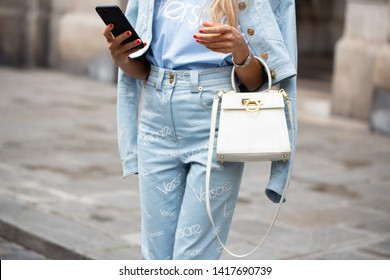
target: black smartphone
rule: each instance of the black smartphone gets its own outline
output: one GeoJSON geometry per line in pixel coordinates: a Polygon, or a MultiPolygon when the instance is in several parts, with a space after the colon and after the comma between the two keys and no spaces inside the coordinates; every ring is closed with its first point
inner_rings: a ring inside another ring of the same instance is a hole
{"type": "Polygon", "coordinates": [[[135,47],[138,48],[143,48],[144,46],[143,42],[130,23],[120,8],[116,5],[109,5],[107,6],[97,6],[95,9],[106,25],[113,24],[114,26],[112,33],[115,37],[127,31],[131,31],[132,35],[120,43],[125,44],[132,41],[140,39],[142,43],[135,47]]]}

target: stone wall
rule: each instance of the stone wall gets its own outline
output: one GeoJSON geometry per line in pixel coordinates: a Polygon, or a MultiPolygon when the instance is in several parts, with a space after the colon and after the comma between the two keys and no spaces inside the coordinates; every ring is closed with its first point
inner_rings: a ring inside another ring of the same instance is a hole
{"type": "Polygon", "coordinates": [[[297,9],[297,19],[299,63],[298,72],[300,77],[330,81],[333,65],[334,46],[343,33],[345,6],[345,0],[330,1],[328,0],[301,0],[296,1],[297,9]]]}
{"type": "Polygon", "coordinates": [[[342,35],[344,23],[345,5],[345,0],[330,1],[328,0],[301,0],[296,1],[297,9],[297,27],[298,31],[299,53],[304,55],[308,53],[315,54],[333,54],[335,44],[342,35]]]}
{"type": "Polygon", "coordinates": [[[332,113],[339,115],[366,120],[370,120],[373,103],[373,95],[376,85],[379,81],[389,80],[389,71],[384,72],[382,62],[386,60],[380,57],[387,57],[389,49],[388,46],[389,41],[390,19],[389,6],[390,4],[388,0],[347,0],[346,23],[343,36],[337,44],[334,68],[332,98],[332,113]]]}
{"type": "Polygon", "coordinates": [[[20,66],[46,66],[48,63],[47,53],[49,48],[48,38],[49,22],[48,15],[50,12],[50,0],[0,0],[0,64],[20,66]]]}
{"type": "MultiPolygon", "coordinates": [[[[48,66],[64,70],[72,73],[89,76],[104,81],[114,81],[116,77],[116,72],[108,52],[105,40],[102,34],[104,24],[94,10],[94,6],[107,4],[107,0],[91,0],[87,1],[71,0],[66,1],[60,0],[0,0],[0,64],[26,67],[48,66]]],[[[127,0],[110,1],[110,4],[116,4],[124,8],[127,0]]]]}
{"type": "Polygon", "coordinates": [[[380,48],[376,58],[374,69],[374,76],[373,80],[374,88],[373,102],[371,110],[371,114],[370,123],[372,129],[383,133],[390,136],[390,0],[388,2],[388,24],[389,24],[388,28],[387,43],[383,44],[380,48]]]}
{"type": "MultiPolygon", "coordinates": [[[[84,1],[72,0],[67,2],[60,0],[52,0],[56,14],[52,20],[52,50],[50,64],[51,66],[62,69],[69,72],[85,75],[104,81],[114,81],[116,78],[116,72],[107,48],[107,44],[102,34],[104,28],[104,24],[95,11],[95,6],[107,4],[107,0],[94,0],[84,1]]],[[[124,8],[124,1],[116,0],[118,1],[110,1],[110,4],[116,4],[124,8]]]]}

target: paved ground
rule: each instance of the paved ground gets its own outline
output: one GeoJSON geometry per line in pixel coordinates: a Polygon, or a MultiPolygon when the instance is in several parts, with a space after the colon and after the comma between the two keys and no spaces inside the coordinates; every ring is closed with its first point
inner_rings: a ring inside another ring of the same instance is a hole
{"type": "Polygon", "coordinates": [[[45,256],[42,255],[26,248],[20,245],[13,242],[0,237],[0,260],[46,260],[45,256]]]}
{"type": "MultiPolygon", "coordinates": [[[[115,86],[42,69],[33,71],[0,68],[0,235],[27,248],[20,247],[0,238],[0,259],[33,259],[37,258],[60,259],[140,259],[139,236],[139,214],[137,177],[122,179],[116,144],[115,86]]],[[[368,124],[330,116],[329,83],[301,79],[299,86],[299,134],[295,168],[287,203],[283,207],[274,229],[263,247],[249,258],[253,259],[390,259],[390,138],[370,132],[368,124]]],[[[268,176],[269,164],[254,165],[247,165],[245,178],[227,247],[239,253],[249,250],[264,231],[276,207],[264,197],[264,188],[268,176]]],[[[222,259],[230,259],[225,253],[222,259]]]]}

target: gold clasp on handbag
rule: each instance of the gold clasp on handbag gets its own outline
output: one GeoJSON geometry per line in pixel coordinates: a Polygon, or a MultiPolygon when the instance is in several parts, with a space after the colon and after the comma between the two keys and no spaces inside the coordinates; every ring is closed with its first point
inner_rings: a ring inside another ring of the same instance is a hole
{"type": "Polygon", "coordinates": [[[260,106],[264,104],[264,101],[261,99],[253,99],[245,98],[243,99],[242,100],[242,104],[247,112],[256,112],[260,110],[260,106]]]}

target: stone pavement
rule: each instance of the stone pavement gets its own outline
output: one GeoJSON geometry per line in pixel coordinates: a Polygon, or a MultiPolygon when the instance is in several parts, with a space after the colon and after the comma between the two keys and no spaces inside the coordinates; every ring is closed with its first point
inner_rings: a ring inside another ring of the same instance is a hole
{"type": "Polygon", "coordinates": [[[46,260],[45,256],[44,256],[13,242],[0,237],[0,260],[46,260]]]}
{"type": "MultiPolygon", "coordinates": [[[[121,179],[121,169],[117,151],[115,109],[115,86],[50,70],[22,70],[0,67],[0,235],[50,259],[140,259],[139,233],[140,229],[137,177],[121,179]]],[[[263,246],[248,259],[390,259],[390,139],[371,132],[365,123],[330,116],[329,83],[300,79],[299,86],[299,133],[295,167],[287,202],[283,207],[273,230],[263,246]]],[[[269,168],[268,163],[246,165],[245,176],[228,244],[233,251],[243,253],[251,249],[266,229],[276,206],[268,201],[264,194],[269,168]]],[[[3,258],[12,259],[12,252],[3,258]]],[[[231,259],[224,253],[221,259],[231,259]]]]}

